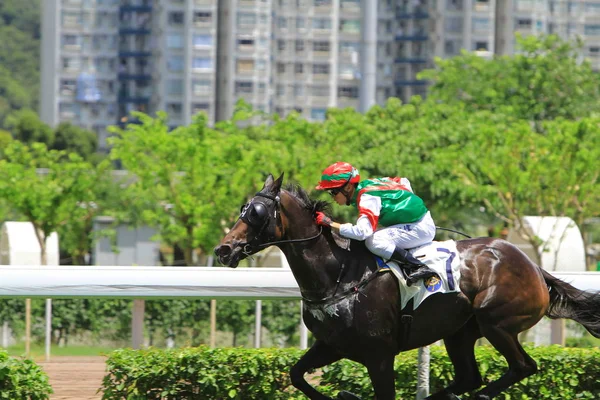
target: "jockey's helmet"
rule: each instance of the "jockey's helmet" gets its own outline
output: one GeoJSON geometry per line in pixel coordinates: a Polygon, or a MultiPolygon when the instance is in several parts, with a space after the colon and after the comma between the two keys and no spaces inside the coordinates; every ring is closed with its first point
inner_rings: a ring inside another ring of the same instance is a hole
{"type": "Polygon", "coordinates": [[[358,183],[360,180],[360,176],[359,171],[350,164],[345,162],[336,162],[325,169],[322,174],[320,183],[314,188],[317,190],[327,190],[344,186],[347,183],[358,183]]]}

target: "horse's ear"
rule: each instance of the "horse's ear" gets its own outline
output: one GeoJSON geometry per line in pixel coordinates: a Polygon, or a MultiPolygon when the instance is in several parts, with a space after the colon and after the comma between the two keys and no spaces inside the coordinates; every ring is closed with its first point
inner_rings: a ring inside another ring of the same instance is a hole
{"type": "Polygon", "coordinates": [[[272,190],[276,191],[274,192],[279,192],[281,188],[283,180],[284,174],[285,173],[282,173],[273,184],[272,190]]]}
{"type": "Polygon", "coordinates": [[[273,183],[274,182],[274,178],[272,174],[269,174],[267,177],[263,187],[263,189],[265,188],[269,188],[273,183]]]}

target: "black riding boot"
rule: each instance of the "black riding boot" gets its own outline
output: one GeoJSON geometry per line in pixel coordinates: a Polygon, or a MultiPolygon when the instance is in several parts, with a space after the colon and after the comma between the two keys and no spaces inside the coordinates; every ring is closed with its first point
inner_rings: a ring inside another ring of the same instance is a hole
{"type": "Polygon", "coordinates": [[[407,250],[396,247],[391,259],[400,263],[405,266],[405,268],[409,270],[409,275],[406,281],[408,286],[409,286],[421,279],[425,280],[435,275],[439,279],[440,279],[439,275],[432,269],[417,259],[407,250]]]}

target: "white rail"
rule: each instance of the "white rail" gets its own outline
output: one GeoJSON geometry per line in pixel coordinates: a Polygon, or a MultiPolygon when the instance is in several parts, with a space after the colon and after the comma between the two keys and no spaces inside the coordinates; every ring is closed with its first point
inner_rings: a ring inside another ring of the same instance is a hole
{"type": "MultiPolygon", "coordinates": [[[[0,266],[0,297],[59,298],[81,297],[130,298],[148,299],[182,297],[197,298],[288,299],[299,299],[301,294],[291,271],[283,268],[240,268],[236,269],[212,267],[181,267],[63,266],[0,266]]],[[[550,272],[555,276],[581,289],[588,290],[600,290],[600,272],[550,272]]]]}

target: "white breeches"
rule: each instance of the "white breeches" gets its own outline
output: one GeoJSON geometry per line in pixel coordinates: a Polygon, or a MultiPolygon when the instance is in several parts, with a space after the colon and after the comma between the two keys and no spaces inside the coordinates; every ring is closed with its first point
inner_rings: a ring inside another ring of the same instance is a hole
{"type": "Polygon", "coordinates": [[[394,225],[377,230],[373,235],[365,240],[366,247],[373,253],[387,260],[390,259],[396,247],[407,249],[418,247],[432,242],[435,236],[436,232],[435,224],[429,211],[423,218],[415,223],[394,225]]]}

